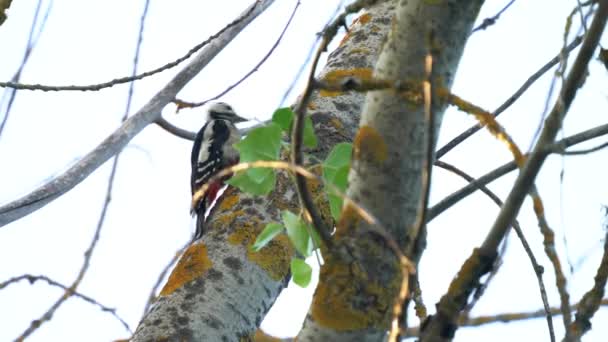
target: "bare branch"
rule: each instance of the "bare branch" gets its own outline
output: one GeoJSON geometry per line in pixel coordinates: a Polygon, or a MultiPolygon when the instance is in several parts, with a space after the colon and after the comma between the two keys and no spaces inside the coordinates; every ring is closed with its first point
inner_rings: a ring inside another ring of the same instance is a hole
{"type": "MultiPolygon", "coordinates": [[[[114,157],[112,167],[107,186],[105,198],[93,239],[90,244],[84,255],[85,256],[83,264],[76,278],[69,288],[66,288],[64,293],[48,310],[42,317],[32,322],[30,326],[16,339],[21,341],[38,329],[44,322],[50,320],[58,308],[68,299],[72,296],[80,284],[86,273],[88,271],[93,252],[99,239],[101,230],[104,224],[106,216],[112,196],[111,197],[115,177],[117,170],[119,153],[114,157]]],[[[150,0],[146,0],[141,17],[138,38],[134,56],[132,74],[136,74],[139,58],[141,44],[143,40],[144,24],[147,16],[150,0]]],[[[131,83],[129,88],[125,112],[122,118],[122,123],[126,120],[130,110],[134,88],[134,83],[131,83]]]]}
{"type": "Polygon", "coordinates": [[[172,68],[178,65],[189,58],[204,47],[215,40],[222,40],[221,38],[226,32],[242,23],[241,18],[244,19],[248,17],[257,17],[253,13],[257,6],[251,6],[247,11],[236,20],[230,23],[217,33],[206,40],[198,44],[192,48],[183,56],[158,68],[140,74],[135,76],[121,77],[106,82],[90,85],[81,86],[77,85],[59,86],[52,86],[37,84],[24,84],[12,82],[0,82],[0,87],[4,87],[22,90],[60,91],[96,91],[114,86],[120,84],[128,83],[148,77],[172,68]]]}
{"type": "Polygon", "coordinates": [[[581,81],[585,74],[589,62],[597,46],[600,37],[604,29],[608,15],[608,1],[602,1],[595,16],[571,70],[562,89],[561,94],[545,123],[543,131],[536,146],[523,167],[492,228],[483,245],[484,248],[495,249],[502,239],[507,229],[520,208],[522,203],[533,183],[535,178],[547,155],[546,149],[552,144],[564,118],[575,96],[581,81]]]}
{"type": "MultiPolygon", "coordinates": [[[[428,221],[432,220],[463,199],[477,190],[480,185],[486,185],[512,171],[518,168],[516,163],[511,161],[493,170],[457,191],[448,196],[429,209],[428,221]]],[[[604,124],[566,138],[546,147],[545,153],[550,153],[562,151],[566,148],[604,135],[608,134],[608,124],[604,124]]]]}
{"type": "Polygon", "coordinates": [[[279,36],[273,45],[263,58],[246,74],[240,79],[236,82],[228,87],[224,90],[218,94],[206,100],[199,102],[190,102],[182,100],[176,99],[174,101],[178,107],[178,110],[184,108],[189,108],[198,107],[202,106],[211,101],[217,100],[225,95],[243,82],[259,69],[273,53],[278,46],[296,14],[297,10],[301,3],[300,1],[297,1],[295,6],[288,20],[279,36]]]}
{"type": "Polygon", "coordinates": [[[165,277],[168,272],[177,261],[181,255],[182,255],[186,248],[190,246],[191,242],[192,241],[188,241],[185,245],[178,249],[170,261],[165,266],[162,270],[152,288],[144,309],[143,316],[147,313],[157,297],[158,288],[159,288],[165,278],[165,277]]]}
{"type": "MultiPolygon", "coordinates": [[[[545,310],[539,308],[539,310],[527,312],[523,312],[505,313],[501,314],[468,318],[461,317],[458,324],[462,327],[474,327],[501,322],[504,323],[511,323],[519,321],[541,318],[545,316],[545,310]]],[[[413,327],[407,329],[405,336],[409,337],[412,336],[418,336],[419,332],[419,327],[413,327]]],[[[561,309],[554,307],[550,309],[551,315],[561,315],[561,309]]],[[[608,306],[608,299],[603,299],[600,303],[601,306],[608,306]]],[[[576,310],[579,304],[571,305],[571,310],[576,310]]]]}
{"type": "MultiPolygon", "coordinates": [[[[528,78],[516,92],[512,95],[499,107],[492,113],[495,117],[502,113],[520,98],[534,82],[535,82],[543,75],[553,67],[559,63],[562,55],[561,49],[558,54],[546,64],[528,78]]],[[[478,123],[460,134],[438,150],[436,154],[436,159],[439,159],[455,147],[478,131],[483,127],[478,123]]],[[[577,37],[563,51],[570,52],[580,45],[582,41],[582,37],[577,37]]]]}
{"type": "MultiPolygon", "coordinates": [[[[513,227],[531,263],[538,282],[539,288],[549,330],[551,341],[555,341],[555,336],[552,317],[550,312],[550,308],[547,295],[546,290],[542,276],[543,272],[543,268],[538,262],[517,220],[513,220],[513,227]]],[[[471,184],[477,183],[478,181],[463,171],[447,163],[440,161],[436,161],[435,165],[441,168],[445,169],[458,175],[466,180],[471,184]]],[[[500,208],[503,204],[499,197],[486,187],[483,185],[478,185],[478,189],[488,196],[500,208]]],[[[476,291],[472,301],[467,308],[467,312],[470,312],[475,301],[482,295],[483,291],[476,291]]],[[[498,270],[498,267],[494,267],[490,273],[483,287],[486,288],[491,280],[498,270]]],[[[501,258],[502,253],[500,253],[498,258],[501,258]]]]}
{"type": "Polygon", "coordinates": [[[164,129],[170,133],[178,137],[188,140],[194,141],[196,136],[196,133],[185,130],[174,125],[169,122],[160,116],[155,122],[157,124],[162,128],[164,129]]]}
{"type": "Polygon", "coordinates": [[[496,22],[500,17],[515,1],[516,0],[511,0],[510,2],[501,9],[498,13],[491,17],[487,18],[484,19],[482,23],[471,31],[471,35],[472,34],[478,31],[487,29],[490,26],[494,25],[496,22]]]}
{"type": "MultiPolygon", "coordinates": [[[[62,289],[67,292],[70,291],[69,287],[54,280],[44,275],[35,275],[25,274],[20,276],[14,277],[0,283],[0,290],[6,287],[11,284],[16,283],[23,280],[27,280],[32,285],[38,281],[43,281],[47,283],[51,286],[54,286],[62,289]]],[[[108,313],[115,317],[123,326],[128,332],[133,333],[127,322],[117,314],[115,308],[111,308],[100,303],[93,298],[80,293],[76,291],[72,291],[72,296],[79,298],[99,308],[104,312],[108,313]]]]}
{"type": "Polygon", "coordinates": [[[608,277],[608,230],[606,230],[607,234],[604,238],[604,251],[602,259],[596,273],[594,285],[582,298],[577,307],[577,312],[575,321],[572,323],[568,330],[570,333],[570,341],[580,341],[580,339],[587,331],[591,329],[591,324],[590,320],[597,311],[602,303],[602,299],[604,295],[606,284],[608,277]]]}
{"type": "MultiPolygon", "coordinates": [[[[32,22],[25,52],[20,65],[17,71],[11,79],[12,82],[18,82],[21,76],[22,71],[27,63],[32,52],[45,26],[52,7],[52,0],[47,7],[45,14],[39,25],[38,25],[38,16],[41,8],[42,0],[39,0],[35,12],[32,22]],[[36,35],[33,34],[37,26],[39,27],[36,35]]],[[[4,113],[2,121],[0,124],[0,136],[2,133],[8,120],[16,94],[16,90],[12,89],[5,89],[0,104],[0,109],[4,101],[5,97],[8,93],[8,101],[4,113]]]]}
{"type": "Polygon", "coordinates": [[[0,207],[0,227],[12,222],[37,210],[59,197],[81,182],[106,161],[120,151],[135,136],[148,125],[156,121],[160,117],[162,108],[171,101],[182,88],[192,79],[245,27],[271,4],[274,0],[258,0],[252,5],[227,28],[222,29],[216,39],[212,40],[195,58],[137,112],[93,150],[65,172],[27,195],[10,203],[0,207]]]}

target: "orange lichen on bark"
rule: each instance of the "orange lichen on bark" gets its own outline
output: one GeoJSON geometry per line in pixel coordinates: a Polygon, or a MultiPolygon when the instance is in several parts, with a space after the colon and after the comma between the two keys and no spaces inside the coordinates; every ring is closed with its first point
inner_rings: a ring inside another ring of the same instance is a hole
{"type": "MultiPolygon", "coordinates": [[[[358,23],[362,25],[364,25],[368,23],[371,19],[371,15],[369,13],[365,13],[360,16],[354,20],[350,26],[351,28],[358,23]]],[[[349,30],[342,39],[339,44],[341,46],[350,38],[350,34],[348,33],[352,30],[349,29],[349,30]]]]}
{"type": "Polygon", "coordinates": [[[395,287],[390,284],[384,284],[367,278],[367,273],[355,262],[346,263],[330,255],[321,269],[319,284],[313,298],[311,313],[313,318],[318,324],[335,330],[342,331],[368,328],[387,329],[389,320],[389,308],[393,298],[395,287]]]}
{"type": "MultiPolygon", "coordinates": [[[[346,77],[355,77],[364,82],[364,81],[372,79],[373,70],[370,68],[355,68],[353,69],[340,69],[331,71],[326,74],[323,78],[324,81],[332,83],[337,82],[346,77]]],[[[329,97],[333,97],[341,95],[343,93],[340,91],[336,91],[320,90],[320,96],[329,97]]]]}
{"type": "Polygon", "coordinates": [[[238,223],[241,225],[236,228],[234,232],[228,236],[227,241],[234,245],[241,245],[247,248],[247,258],[256,264],[266,271],[269,276],[274,280],[281,280],[288,274],[290,267],[290,262],[291,258],[294,254],[294,250],[289,241],[286,235],[279,235],[258,252],[254,252],[250,248],[259,233],[262,229],[262,222],[256,218],[250,218],[250,221],[246,223],[238,223]]]}
{"type": "Polygon", "coordinates": [[[248,340],[250,341],[261,342],[280,342],[283,340],[282,339],[274,337],[265,333],[265,332],[260,329],[258,329],[254,334],[252,339],[248,340]]]}
{"type": "Polygon", "coordinates": [[[226,191],[220,200],[219,207],[222,212],[223,212],[230,209],[234,207],[234,206],[239,200],[240,199],[239,192],[236,191],[229,193],[226,191]]]}
{"type": "MultiPolygon", "coordinates": [[[[319,324],[340,331],[369,328],[388,329],[392,304],[401,283],[399,268],[393,256],[387,256],[387,249],[385,245],[374,239],[353,239],[352,237],[360,234],[360,226],[366,224],[355,207],[347,202],[344,207],[334,235],[334,240],[338,244],[344,243],[355,244],[348,247],[349,253],[346,257],[338,253],[324,253],[325,264],[321,268],[319,284],[314,296],[311,310],[312,318],[319,324]],[[378,273],[378,267],[383,270],[378,273]]],[[[342,250],[337,245],[334,250],[342,250]]]]}
{"type": "Polygon", "coordinates": [[[377,164],[383,163],[388,158],[388,148],[384,140],[377,130],[373,127],[364,125],[360,128],[355,137],[353,147],[353,158],[359,160],[363,160],[377,164]]]}
{"type": "Polygon", "coordinates": [[[339,131],[341,131],[344,127],[343,123],[338,119],[334,117],[333,116],[330,120],[330,122],[335,129],[339,131]]]}
{"type": "Polygon", "coordinates": [[[167,282],[160,293],[160,296],[164,296],[169,295],[186,283],[200,277],[208,270],[212,267],[212,263],[208,256],[206,245],[201,242],[193,244],[187,249],[178,262],[175,268],[169,277],[167,282]]]}
{"type": "Polygon", "coordinates": [[[339,238],[340,236],[352,234],[361,220],[361,217],[353,204],[347,202],[344,206],[342,210],[338,224],[336,228],[336,238],[339,238]]]}

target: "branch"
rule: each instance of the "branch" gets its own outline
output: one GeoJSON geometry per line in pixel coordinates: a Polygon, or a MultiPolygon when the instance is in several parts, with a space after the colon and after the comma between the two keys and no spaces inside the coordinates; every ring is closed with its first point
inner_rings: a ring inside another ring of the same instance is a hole
{"type": "MultiPolygon", "coordinates": [[[[73,295],[80,284],[89,268],[91,258],[94,250],[99,239],[101,230],[104,224],[107,212],[109,208],[114,181],[117,170],[119,153],[114,158],[112,167],[108,182],[105,198],[94,236],[88,248],[84,254],[85,258],[76,278],[69,288],[66,288],[63,295],[51,306],[43,316],[38,319],[33,321],[27,329],[16,340],[21,341],[30,335],[42,325],[45,321],[49,321],[62,304],[73,295]]],[[[136,73],[139,59],[140,49],[143,38],[144,26],[146,16],[147,16],[150,0],[146,0],[140,22],[140,27],[134,56],[132,74],[136,73]]],[[[127,119],[131,104],[134,87],[134,83],[131,83],[129,88],[125,112],[122,118],[123,123],[127,119]]]]}
{"type": "Polygon", "coordinates": [[[191,80],[245,27],[271,4],[274,0],[258,0],[252,5],[238,18],[226,28],[222,29],[215,39],[209,38],[210,44],[203,49],[199,54],[146,104],[98,146],[65,172],[27,195],[19,199],[0,207],[0,227],[12,222],[41,208],[62,195],[78,184],[110,158],[115,155],[126,146],[128,142],[147,126],[160,118],[162,108],[171,101],[182,88],[191,80]]]}
{"type": "MultiPolygon", "coordinates": [[[[429,209],[428,221],[432,220],[454,205],[474,192],[478,190],[479,186],[486,185],[512,171],[518,168],[516,163],[511,161],[497,168],[457,191],[446,197],[429,209]]],[[[596,138],[608,134],[608,123],[582,132],[561,140],[553,144],[546,147],[546,153],[561,153],[565,148],[596,138]]]]}
{"type": "MultiPolygon", "coordinates": [[[[489,267],[496,257],[496,251],[534,183],[537,174],[547,155],[545,151],[546,147],[554,142],[555,137],[574,97],[604,28],[608,14],[608,1],[602,1],[600,6],[563,88],[560,96],[554,108],[547,119],[541,136],[534,150],[524,165],[491,230],[480,248],[476,249],[463,265],[458,274],[452,282],[448,293],[444,295],[437,305],[437,312],[427,323],[421,333],[422,341],[435,339],[442,340],[452,338],[456,328],[457,317],[465,306],[471,290],[481,277],[489,271],[489,267]]],[[[569,313],[569,308],[564,308],[565,303],[562,299],[562,313],[569,313]]]]}
{"type": "MultiPolygon", "coordinates": [[[[545,317],[545,310],[541,309],[535,311],[525,312],[504,313],[495,315],[481,316],[470,318],[461,317],[458,324],[462,327],[476,327],[489,324],[498,323],[510,323],[518,321],[540,318],[545,317]]],[[[419,327],[413,327],[407,329],[405,336],[408,337],[419,335],[419,327]]],[[[561,315],[561,309],[555,307],[550,309],[550,313],[554,316],[561,315]]],[[[608,306],[608,299],[602,299],[600,303],[601,306],[608,306]]],[[[571,306],[570,310],[576,310],[580,303],[571,306]]]]}
{"type": "MultiPolygon", "coordinates": [[[[11,88],[21,90],[63,91],[96,91],[121,84],[128,83],[148,77],[172,68],[178,65],[189,58],[204,47],[215,40],[222,40],[222,36],[229,30],[236,27],[245,22],[240,19],[255,18],[257,15],[253,13],[257,5],[253,5],[242,15],[236,20],[230,23],[217,33],[189,50],[185,55],[173,61],[153,70],[142,73],[138,75],[118,78],[106,82],[90,85],[81,86],[77,85],[59,86],[52,86],[37,84],[24,84],[12,82],[0,82],[0,87],[11,88]]],[[[190,65],[195,64],[193,61],[190,65]]]]}
{"type": "MultiPolygon", "coordinates": [[[[515,219],[513,222],[513,227],[531,263],[538,282],[540,292],[551,340],[551,341],[555,341],[555,336],[552,318],[545,285],[542,277],[543,271],[543,267],[538,263],[518,221],[515,219]]],[[[478,181],[461,170],[447,163],[440,161],[436,161],[435,165],[454,173],[465,179],[470,184],[474,184],[478,181]]],[[[483,185],[478,185],[478,189],[488,196],[499,208],[502,207],[503,203],[497,195],[483,185]]],[[[476,291],[472,301],[467,308],[467,312],[470,312],[475,302],[482,294],[480,291],[476,291]]],[[[483,287],[485,289],[499,268],[494,266],[483,287]]],[[[502,258],[502,253],[500,253],[498,258],[502,258]]]]}
{"type": "Polygon", "coordinates": [[[484,30],[488,28],[490,26],[494,25],[496,22],[500,17],[515,1],[516,0],[511,0],[511,1],[501,9],[498,13],[491,17],[487,18],[484,19],[482,23],[471,31],[471,35],[477,31],[484,30]]]}
{"type": "MultiPolygon", "coordinates": [[[[568,53],[576,48],[582,41],[582,37],[576,37],[562,52],[562,50],[552,59],[546,64],[528,78],[516,92],[512,95],[500,106],[492,113],[495,117],[501,114],[521,97],[534,82],[535,82],[543,75],[553,67],[559,63],[564,52],[568,53]]],[[[453,139],[438,150],[436,154],[436,159],[439,159],[458,145],[465,140],[481,129],[482,125],[478,123],[465,131],[453,139]]]]}
{"type": "MultiPolygon", "coordinates": [[[[42,0],[39,0],[35,12],[32,22],[25,52],[20,65],[17,71],[13,76],[11,80],[13,82],[18,82],[21,76],[21,74],[30,57],[33,50],[37,43],[41,33],[44,30],[53,2],[50,2],[47,8],[44,16],[39,25],[38,25],[38,16],[41,8],[42,0]],[[34,38],[34,30],[38,26],[37,35],[34,38]]],[[[0,135],[1,135],[5,127],[11,111],[14,100],[16,96],[16,90],[12,89],[5,89],[2,98],[2,102],[0,102],[0,108],[4,100],[5,94],[9,96],[2,121],[0,124],[0,135]]]]}
{"type": "Polygon", "coordinates": [[[548,154],[546,150],[552,144],[574,98],[587,69],[588,64],[596,48],[605,26],[608,15],[608,1],[602,1],[587,34],[580,51],[568,76],[558,99],[546,121],[540,138],[533,151],[527,160],[501,210],[491,230],[483,244],[483,248],[494,249],[498,246],[507,229],[519,210],[523,201],[532,185],[540,168],[548,154]]]}
{"type": "Polygon", "coordinates": [[[229,86],[224,90],[218,94],[206,100],[199,102],[189,102],[177,99],[174,100],[179,110],[183,108],[189,108],[198,107],[202,106],[211,101],[216,100],[222,97],[239,85],[243,82],[259,69],[267,60],[273,53],[276,48],[277,48],[295,16],[297,10],[301,3],[300,1],[297,1],[295,6],[288,20],[279,36],[273,45],[263,58],[246,74],[243,77],[233,84],[229,86]]]}
{"type": "Polygon", "coordinates": [[[174,125],[169,122],[165,119],[161,117],[159,117],[155,122],[155,123],[168,132],[178,137],[188,140],[194,141],[196,136],[196,133],[185,130],[174,125]]]}
{"type": "Polygon", "coordinates": [[[608,231],[607,234],[604,238],[604,253],[595,277],[594,285],[582,298],[577,307],[577,312],[575,321],[569,326],[570,337],[572,341],[580,341],[580,339],[587,331],[591,329],[591,324],[590,320],[597,311],[602,303],[602,298],[604,295],[608,274],[608,231]]]}
{"type": "MultiPolygon", "coordinates": [[[[0,284],[0,290],[4,288],[13,283],[16,283],[22,280],[26,280],[32,285],[38,281],[43,281],[47,283],[51,286],[54,286],[62,289],[67,292],[71,290],[69,287],[54,280],[44,275],[35,275],[26,274],[11,278],[1,283],[0,284]]],[[[104,312],[107,312],[116,318],[123,326],[128,332],[133,333],[127,322],[117,314],[115,308],[111,308],[100,303],[91,297],[85,295],[75,291],[72,291],[72,296],[79,298],[99,308],[104,312]]]]}

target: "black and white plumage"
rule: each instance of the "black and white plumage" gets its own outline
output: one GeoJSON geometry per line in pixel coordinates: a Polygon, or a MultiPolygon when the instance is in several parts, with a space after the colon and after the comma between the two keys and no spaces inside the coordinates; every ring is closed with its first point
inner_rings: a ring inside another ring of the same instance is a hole
{"type": "MultiPolygon", "coordinates": [[[[208,183],[212,177],[222,170],[239,162],[239,152],[232,146],[240,140],[241,136],[234,123],[242,122],[247,120],[237,115],[231,107],[225,103],[219,102],[212,105],[208,110],[208,120],[197,134],[191,153],[191,188],[193,197],[203,185],[208,183]]],[[[219,191],[230,176],[230,174],[209,184],[203,196],[193,199],[192,214],[197,214],[196,230],[194,240],[198,239],[202,236],[204,229],[205,213],[208,207],[215,199],[219,191]]]]}

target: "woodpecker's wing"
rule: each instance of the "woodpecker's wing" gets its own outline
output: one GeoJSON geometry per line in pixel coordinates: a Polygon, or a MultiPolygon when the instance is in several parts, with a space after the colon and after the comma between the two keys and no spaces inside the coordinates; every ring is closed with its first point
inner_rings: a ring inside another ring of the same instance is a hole
{"type": "Polygon", "coordinates": [[[193,193],[201,186],[209,181],[209,179],[223,168],[223,147],[229,139],[231,131],[227,123],[223,120],[211,120],[204,125],[197,135],[193,147],[191,157],[192,168],[191,179],[191,189],[193,193]]]}

